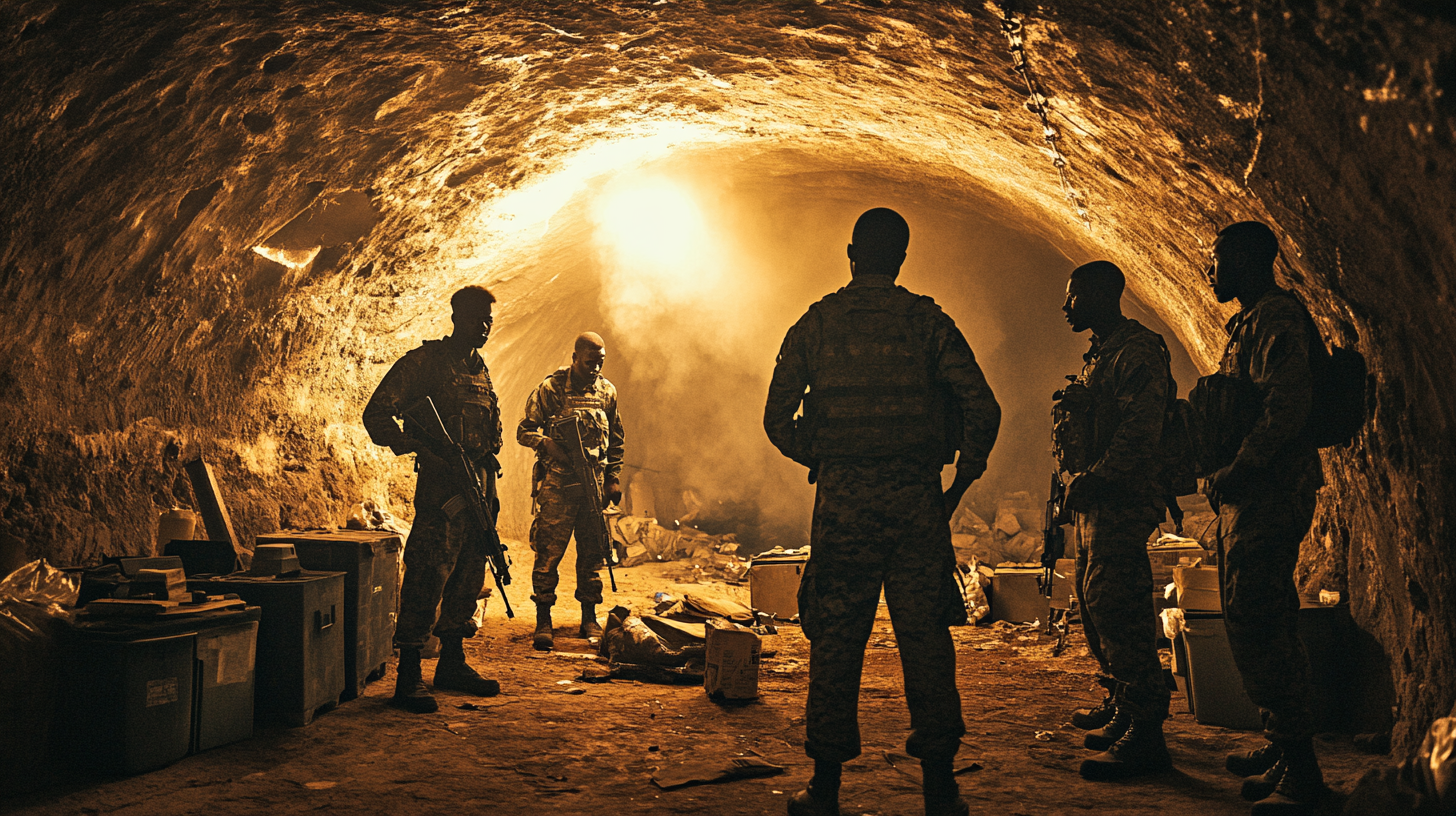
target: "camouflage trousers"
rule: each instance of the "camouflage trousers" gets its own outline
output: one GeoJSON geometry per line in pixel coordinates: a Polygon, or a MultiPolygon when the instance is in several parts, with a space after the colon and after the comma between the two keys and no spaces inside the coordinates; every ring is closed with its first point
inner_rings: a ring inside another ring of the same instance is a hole
{"type": "Polygon", "coordinates": [[[820,471],[812,525],[812,551],[800,585],[798,600],[803,631],[810,642],[810,673],[807,706],[806,753],[814,759],[845,762],[861,754],[857,708],[865,648],[873,628],[882,587],[900,653],[912,730],[906,749],[913,757],[936,759],[953,758],[965,731],[955,673],[955,649],[948,627],[966,622],[966,611],[953,574],[954,557],[938,471],[920,463],[825,462],[820,471]]]}
{"type": "MultiPolygon", "coordinates": [[[[393,641],[399,647],[419,647],[424,645],[432,631],[438,637],[472,637],[477,629],[473,619],[485,580],[487,565],[484,538],[465,513],[452,521],[441,508],[455,494],[442,475],[421,470],[415,497],[416,514],[404,553],[405,572],[400,594],[400,608],[393,641]]],[[[487,496],[494,496],[494,474],[487,474],[487,496]]]]}
{"type": "Polygon", "coordinates": [[[553,472],[544,481],[537,496],[537,512],[530,531],[530,541],[535,557],[532,573],[533,599],[538,605],[551,606],[557,600],[556,590],[559,583],[559,567],[575,532],[576,536],[576,600],[585,604],[602,604],[603,588],[600,572],[603,562],[603,546],[596,531],[601,519],[593,519],[581,485],[565,485],[563,477],[553,472]]]}
{"type": "Polygon", "coordinates": [[[1222,552],[1221,577],[1225,624],[1234,660],[1249,698],[1260,708],[1265,720],[1266,734],[1270,740],[1293,740],[1311,737],[1314,728],[1307,705],[1309,664],[1296,624],[1300,601],[1294,577],[1301,542],[1310,529],[1316,505],[1316,490],[1267,491],[1236,502],[1226,502],[1218,509],[1219,541],[1222,552]]]}
{"type": "Polygon", "coordinates": [[[1121,505],[1108,503],[1076,515],[1077,548],[1076,561],[1076,590],[1089,649],[1111,682],[1103,682],[1113,693],[1116,703],[1137,718],[1161,721],[1168,718],[1170,699],[1156,644],[1158,626],[1152,598],[1153,579],[1146,543],[1160,520],[1160,510],[1154,505],[1121,505]]]}

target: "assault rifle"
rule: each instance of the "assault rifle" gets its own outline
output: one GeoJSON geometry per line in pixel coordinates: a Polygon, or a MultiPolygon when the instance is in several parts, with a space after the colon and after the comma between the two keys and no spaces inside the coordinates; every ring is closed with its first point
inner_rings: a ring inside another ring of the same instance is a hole
{"type": "Polygon", "coordinates": [[[446,461],[450,468],[451,485],[461,491],[444,503],[443,509],[451,519],[468,510],[484,537],[487,562],[498,589],[508,617],[513,618],[514,614],[504,587],[511,582],[506,547],[498,536],[493,503],[482,494],[480,474],[462,446],[449,435],[431,398],[427,398],[405,410],[404,416],[423,436],[430,449],[446,461]]]}
{"type": "Polygon", "coordinates": [[[1054,471],[1051,478],[1049,497],[1045,506],[1043,531],[1043,548],[1041,564],[1043,570],[1042,591],[1049,601],[1046,632],[1057,635],[1057,643],[1053,650],[1053,655],[1059,655],[1065,647],[1068,627],[1068,611],[1049,605],[1053,598],[1057,561],[1064,557],[1066,544],[1065,535],[1062,525],[1065,521],[1065,506],[1066,488],[1058,473],[1054,471]],[[1054,622],[1053,617],[1058,618],[1058,622],[1054,622]]]}
{"type": "Polygon", "coordinates": [[[604,512],[604,485],[598,470],[588,458],[581,433],[580,418],[574,414],[552,421],[552,436],[565,451],[581,485],[588,508],[588,517],[591,521],[592,535],[597,537],[603,549],[603,559],[608,571],[612,591],[616,593],[617,587],[612,567],[619,562],[604,512]]]}

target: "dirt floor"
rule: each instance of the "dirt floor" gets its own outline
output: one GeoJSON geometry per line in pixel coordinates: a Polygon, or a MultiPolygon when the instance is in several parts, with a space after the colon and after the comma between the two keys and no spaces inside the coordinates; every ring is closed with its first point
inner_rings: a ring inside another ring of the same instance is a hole
{"type": "MultiPolygon", "coordinates": [[[[528,568],[519,562],[510,595],[519,617],[507,621],[497,603],[486,626],[468,647],[469,660],[486,675],[501,679],[503,694],[466,711],[466,696],[443,692],[435,715],[409,715],[387,706],[394,670],[356,699],[298,729],[261,725],[253,739],[187,758],[167,768],[127,779],[63,785],[18,799],[0,800],[0,812],[23,814],[289,814],[319,811],[355,814],[635,814],[661,813],[782,814],[787,796],[805,785],[812,767],[802,750],[808,647],[796,626],[766,638],[759,701],[730,707],[711,702],[700,687],[579,682],[589,644],[572,638],[579,618],[575,604],[557,606],[557,654],[532,651],[528,568]],[[661,791],[650,781],[655,769],[700,759],[747,755],[785,766],[782,776],[661,791]]],[[[1079,779],[1082,733],[1065,723],[1070,710],[1097,702],[1092,662],[1078,633],[1065,654],[1053,658],[1048,637],[984,626],[954,629],[968,731],[957,767],[976,763],[959,778],[973,813],[1239,814],[1249,809],[1238,797],[1239,781],[1222,770],[1223,755],[1260,744],[1259,735],[1195,724],[1177,693],[1167,731],[1176,771],[1136,783],[1096,784],[1079,779]]],[[[919,784],[893,766],[886,755],[902,752],[908,727],[897,651],[883,607],[868,651],[860,706],[864,754],[845,768],[842,802],[849,811],[870,814],[920,814],[919,784]]],[[[747,602],[747,587],[691,583],[691,568],[682,564],[654,564],[616,571],[620,591],[607,601],[647,609],[655,591],[717,593],[747,602]]],[[[1389,760],[1359,754],[1345,738],[1317,743],[1331,786],[1347,791],[1364,771],[1389,760]]],[[[571,572],[564,569],[562,597],[571,598],[571,572]]]]}

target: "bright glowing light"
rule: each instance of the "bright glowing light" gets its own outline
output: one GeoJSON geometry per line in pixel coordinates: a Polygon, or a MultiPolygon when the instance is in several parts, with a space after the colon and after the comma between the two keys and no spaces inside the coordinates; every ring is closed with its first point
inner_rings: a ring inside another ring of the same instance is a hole
{"type": "Polygon", "coordinates": [[[319,246],[293,250],[259,245],[252,248],[255,253],[295,271],[302,270],[310,264],[321,250],[319,246]]]}
{"type": "Polygon", "coordinates": [[[685,186],[663,177],[617,179],[598,198],[593,209],[597,240],[605,250],[607,280],[618,302],[629,307],[696,305],[713,297],[721,276],[720,252],[708,227],[700,206],[685,186]]]}

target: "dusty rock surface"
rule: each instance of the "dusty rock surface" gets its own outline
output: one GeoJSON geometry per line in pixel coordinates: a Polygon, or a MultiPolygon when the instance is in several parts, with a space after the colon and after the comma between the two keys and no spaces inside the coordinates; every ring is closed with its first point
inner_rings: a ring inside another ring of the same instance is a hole
{"type": "MultiPolygon", "coordinates": [[[[808,643],[793,625],[766,639],[759,701],[730,707],[710,701],[699,687],[617,682],[590,685],[579,680],[590,644],[572,638],[578,618],[573,608],[557,605],[557,654],[540,654],[530,648],[529,579],[520,567],[510,594],[519,616],[508,622],[498,603],[467,653],[472,664],[503,683],[503,695],[483,701],[443,692],[438,713],[414,717],[387,706],[394,670],[360,697],[298,729],[261,725],[254,739],[196,755],[158,771],[122,780],[68,783],[3,805],[16,815],[115,814],[127,816],[337,813],[362,814],[554,813],[571,814],[782,814],[787,797],[806,784],[813,765],[803,754],[803,707],[808,675],[808,643]],[[786,768],[780,776],[662,791],[650,781],[655,770],[688,760],[755,755],[786,768]],[[473,701],[483,710],[460,709],[473,701]]],[[[1078,633],[1064,655],[1052,658],[1050,640],[1032,633],[984,627],[954,629],[959,655],[958,670],[968,729],[957,765],[979,764],[959,777],[974,812],[1020,814],[1107,812],[1127,814],[1242,814],[1249,807],[1238,798],[1238,781],[1221,769],[1225,753],[1259,745],[1258,735],[1198,725],[1177,694],[1167,732],[1177,770],[1162,777],[1116,786],[1080,780],[1081,732],[1065,723],[1071,709],[1095,703],[1094,666],[1078,633]]],[[[886,752],[903,753],[908,727],[897,650],[883,607],[867,652],[861,700],[863,755],[845,767],[843,804],[853,812],[886,816],[921,813],[918,785],[887,762],[886,752]]],[[[704,593],[748,601],[748,587],[682,583],[689,569],[679,564],[652,564],[618,571],[619,592],[607,600],[646,608],[655,591],[704,593]]],[[[1318,742],[1330,784],[1347,792],[1364,770],[1385,760],[1356,754],[1347,741],[1318,742]]],[[[571,575],[563,575],[563,597],[571,597],[571,575]]]]}

